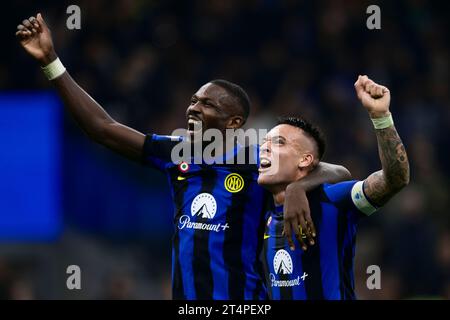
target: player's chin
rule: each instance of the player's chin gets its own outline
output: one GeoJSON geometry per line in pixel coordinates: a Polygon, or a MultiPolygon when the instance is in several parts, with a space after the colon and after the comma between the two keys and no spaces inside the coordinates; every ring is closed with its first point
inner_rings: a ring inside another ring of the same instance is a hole
{"type": "Polygon", "coordinates": [[[268,174],[265,172],[260,172],[258,176],[257,183],[262,186],[268,186],[272,184],[273,184],[273,175],[268,174]]]}

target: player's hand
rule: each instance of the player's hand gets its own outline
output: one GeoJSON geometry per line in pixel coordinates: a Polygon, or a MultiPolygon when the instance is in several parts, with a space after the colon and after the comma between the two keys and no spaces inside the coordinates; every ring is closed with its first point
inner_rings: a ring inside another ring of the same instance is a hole
{"type": "Polygon", "coordinates": [[[54,50],[51,33],[40,13],[38,13],[36,18],[33,16],[22,21],[22,23],[18,25],[16,35],[19,40],[22,47],[33,57],[41,63],[41,65],[46,65],[56,59],[56,54],[54,50]]]}
{"type": "Polygon", "coordinates": [[[362,104],[366,109],[369,113],[372,118],[377,118],[384,117],[389,115],[390,95],[389,89],[384,86],[378,84],[373,81],[365,75],[363,76],[358,76],[358,78],[354,85],[358,97],[362,104]]]}
{"type": "Polygon", "coordinates": [[[283,234],[287,239],[290,249],[295,251],[295,246],[292,233],[294,234],[303,250],[307,250],[307,243],[310,245],[314,245],[314,238],[316,235],[315,227],[311,218],[309,203],[304,189],[295,184],[290,184],[286,189],[285,195],[284,212],[284,225],[283,234]]]}

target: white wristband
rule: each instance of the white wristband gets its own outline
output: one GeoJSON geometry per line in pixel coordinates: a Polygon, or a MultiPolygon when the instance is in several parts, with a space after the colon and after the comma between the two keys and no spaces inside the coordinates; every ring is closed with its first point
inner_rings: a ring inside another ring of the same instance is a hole
{"type": "Polygon", "coordinates": [[[49,80],[53,80],[62,75],[66,70],[66,69],[58,57],[57,59],[52,62],[46,66],[41,68],[48,79],[49,80]]]}
{"type": "Polygon", "coordinates": [[[357,181],[359,182],[355,183],[351,190],[351,197],[353,202],[357,209],[363,213],[368,216],[377,211],[377,208],[372,205],[367,198],[364,192],[364,181],[357,181]]]}
{"type": "Polygon", "coordinates": [[[384,129],[394,125],[392,114],[388,114],[390,115],[382,118],[371,118],[372,121],[375,129],[384,129]]]}

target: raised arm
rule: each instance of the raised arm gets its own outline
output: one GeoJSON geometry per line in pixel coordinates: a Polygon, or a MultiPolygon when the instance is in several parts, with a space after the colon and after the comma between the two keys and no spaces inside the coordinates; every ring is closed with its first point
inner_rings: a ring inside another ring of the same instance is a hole
{"type": "Polygon", "coordinates": [[[410,175],[409,163],[406,151],[393,123],[391,114],[389,110],[390,100],[390,91],[385,87],[375,83],[366,76],[359,76],[355,84],[355,89],[359,99],[368,112],[374,124],[378,145],[379,156],[381,161],[382,169],[372,174],[364,181],[362,186],[365,195],[372,204],[378,207],[382,206],[392,197],[409,183],[410,175]]]}
{"type": "Polygon", "coordinates": [[[295,247],[292,236],[292,231],[300,244],[303,250],[307,250],[307,241],[311,246],[315,243],[313,239],[316,235],[315,227],[311,217],[309,204],[306,193],[324,183],[336,183],[342,181],[351,179],[351,174],[345,167],[338,165],[320,162],[314,170],[307,176],[303,179],[293,182],[287,186],[285,195],[284,212],[284,232],[291,250],[295,250],[295,247]],[[298,226],[302,227],[300,231],[298,226]]]}
{"type": "MultiPolygon", "coordinates": [[[[123,125],[117,122],[91,97],[72,79],[68,72],[61,69],[62,65],[59,65],[59,69],[53,70],[52,73],[59,75],[50,82],[55,86],[66,107],[77,123],[88,136],[93,140],[130,159],[138,161],[141,159],[141,155],[145,139],[145,135],[133,129],[123,125]]],[[[16,35],[20,41],[21,46],[44,67],[57,60],[58,58],[55,52],[50,31],[42,17],[39,13],[36,18],[32,17],[24,20],[18,25],[16,35]]]]}

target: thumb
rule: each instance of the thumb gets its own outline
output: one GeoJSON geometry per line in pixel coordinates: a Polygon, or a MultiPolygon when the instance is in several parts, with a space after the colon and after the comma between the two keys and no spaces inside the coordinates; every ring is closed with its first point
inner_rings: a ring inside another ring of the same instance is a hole
{"type": "Polygon", "coordinates": [[[357,80],[354,84],[355,90],[359,99],[361,99],[363,95],[364,91],[364,88],[362,79],[360,78],[363,78],[359,75],[357,80]]]}
{"type": "Polygon", "coordinates": [[[41,13],[38,13],[37,15],[37,19],[41,26],[47,29],[48,29],[47,25],[42,16],[41,13]]]}

